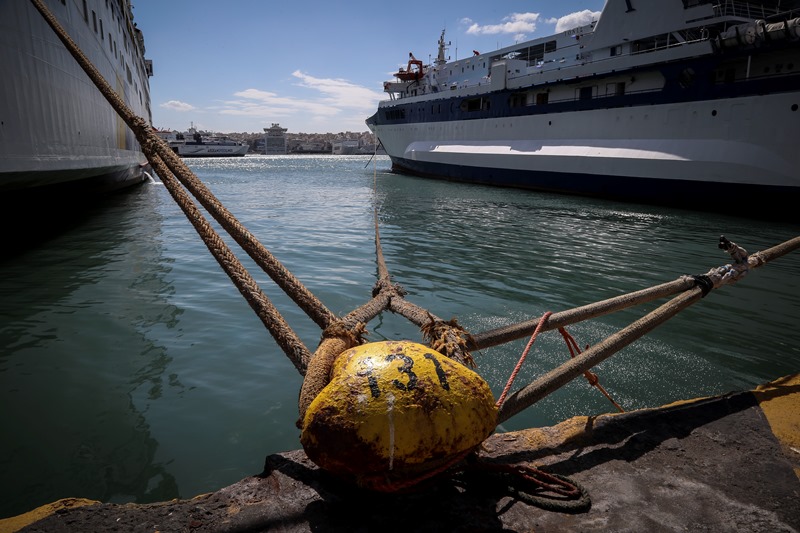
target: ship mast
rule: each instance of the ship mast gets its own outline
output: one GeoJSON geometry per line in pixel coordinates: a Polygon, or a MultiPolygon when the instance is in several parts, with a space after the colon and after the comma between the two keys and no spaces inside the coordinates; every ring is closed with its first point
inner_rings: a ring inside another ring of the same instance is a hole
{"type": "Polygon", "coordinates": [[[439,67],[445,64],[447,60],[446,61],[445,55],[446,45],[444,39],[445,31],[443,28],[440,38],[438,42],[438,53],[437,58],[435,62],[436,67],[439,67]]]}

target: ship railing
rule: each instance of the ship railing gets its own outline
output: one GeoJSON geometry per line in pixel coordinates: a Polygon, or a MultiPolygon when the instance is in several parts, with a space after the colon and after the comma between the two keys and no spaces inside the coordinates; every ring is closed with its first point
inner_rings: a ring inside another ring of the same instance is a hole
{"type": "Polygon", "coordinates": [[[796,9],[782,10],[779,4],[775,6],[765,6],[764,4],[739,0],[723,0],[714,5],[715,15],[719,17],[726,16],[738,17],[753,20],[760,19],[769,20],[777,18],[794,18],[800,12],[796,9]]]}
{"type": "MultiPolygon", "coordinates": [[[[538,75],[551,74],[554,72],[560,72],[564,75],[560,79],[570,79],[572,70],[582,67],[587,63],[592,63],[596,65],[601,65],[608,62],[613,62],[625,55],[631,56],[665,50],[694,44],[709,41],[709,34],[698,31],[691,33],[686,33],[686,39],[680,41],[672,37],[664,39],[663,44],[655,43],[652,47],[642,48],[638,50],[614,56],[593,59],[594,54],[590,52],[581,53],[576,59],[577,62],[565,64],[559,61],[537,64],[534,72],[529,71],[515,76],[509,76],[509,80],[520,78],[533,74],[538,75]]],[[[459,90],[468,86],[458,86],[459,90]]],[[[484,83],[469,86],[472,87],[484,84],[484,83]]]]}
{"type": "Polygon", "coordinates": [[[694,32],[690,31],[684,32],[686,37],[682,40],[675,38],[672,33],[664,34],[663,39],[659,40],[657,39],[650,42],[639,42],[641,48],[630,51],[629,55],[636,55],[670,49],[709,40],[709,34],[698,30],[694,32]]]}

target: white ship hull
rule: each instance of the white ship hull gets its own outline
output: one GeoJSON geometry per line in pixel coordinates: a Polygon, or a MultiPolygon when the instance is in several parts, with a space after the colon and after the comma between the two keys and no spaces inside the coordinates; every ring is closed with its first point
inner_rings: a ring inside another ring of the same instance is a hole
{"type": "Polygon", "coordinates": [[[199,145],[187,143],[173,146],[173,150],[182,157],[240,157],[245,155],[249,149],[248,145],[233,145],[229,146],[221,145],[199,145]]]}
{"type": "Polygon", "coordinates": [[[423,126],[398,126],[380,130],[380,140],[398,167],[415,173],[447,177],[472,176],[470,180],[481,183],[570,192],[569,177],[582,176],[592,194],[614,193],[605,190],[604,180],[609,176],[685,182],[687,187],[698,183],[752,185],[776,187],[800,187],[800,153],[794,140],[800,138],[800,127],[795,115],[786,112],[800,97],[797,92],[729,101],[686,103],[679,106],[652,106],[642,109],[628,108],[497,119],[438,123],[423,126]],[[560,175],[564,176],[563,186],[557,181],[544,186],[560,175]]]}
{"type": "MultiPolygon", "coordinates": [[[[679,206],[775,212],[777,203],[800,200],[800,154],[796,139],[800,138],[799,32],[795,32],[767,57],[762,48],[714,54],[706,35],[693,44],[620,59],[614,67],[582,60],[572,65],[574,77],[562,66],[547,72],[530,68],[530,62],[509,60],[517,50],[506,50],[492,59],[501,69],[487,67],[482,78],[448,80],[446,73],[458,71],[459,65],[443,64],[429,72],[427,82],[409,86],[390,82],[384,87],[394,98],[380,103],[378,112],[367,121],[390,157],[395,171],[442,179],[679,206]],[[682,86],[668,77],[679,72],[696,73],[698,79],[682,86]],[[771,70],[771,76],[754,76],[771,70]]],[[[616,43],[613,37],[591,35],[588,27],[582,41],[589,49],[592,37],[616,43]]],[[[491,59],[473,58],[475,65],[491,64],[491,59]]],[[[567,48],[572,43],[565,38],[556,46],[567,48]]],[[[680,0],[671,6],[683,13],[680,0]]],[[[624,9],[614,14],[624,17],[624,9]]]]}
{"type": "MultiPolygon", "coordinates": [[[[90,80],[31,3],[27,1],[6,1],[0,3],[0,69],[4,81],[0,86],[0,191],[108,191],[144,181],[147,163],[134,136],[90,80]]],[[[45,3],[76,43],[137,115],[150,120],[148,71],[140,34],[131,24],[128,2],[124,2],[127,12],[120,11],[120,2],[87,0],[85,16],[81,2],[49,0],[45,3]]]]}

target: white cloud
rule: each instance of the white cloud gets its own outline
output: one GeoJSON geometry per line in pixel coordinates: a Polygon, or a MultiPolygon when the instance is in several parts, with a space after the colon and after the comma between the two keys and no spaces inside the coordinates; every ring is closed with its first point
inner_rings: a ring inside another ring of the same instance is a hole
{"type": "Polygon", "coordinates": [[[536,23],[539,19],[540,13],[514,13],[504,18],[501,23],[497,24],[481,25],[468,18],[461,19],[461,23],[468,26],[466,34],[477,35],[513,34],[516,40],[522,40],[527,38],[527,34],[534,32],[536,29],[536,23]]]}
{"type": "Polygon", "coordinates": [[[176,100],[170,100],[170,101],[160,104],[160,107],[175,111],[181,112],[185,112],[195,110],[195,107],[190,104],[176,100]]]}
{"type": "Polygon", "coordinates": [[[355,84],[343,79],[332,79],[316,78],[297,70],[292,75],[300,80],[300,86],[321,92],[322,96],[319,101],[331,106],[343,108],[374,111],[379,100],[383,99],[383,94],[355,84]]]}
{"type": "Polygon", "coordinates": [[[572,13],[564,16],[557,19],[555,31],[557,33],[588,24],[594,20],[598,20],[601,13],[600,11],[594,12],[587,9],[582,11],[572,13]]]}
{"type": "Polygon", "coordinates": [[[383,99],[383,93],[357,85],[345,79],[331,78],[318,78],[297,70],[292,75],[298,81],[294,84],[300,88],[301,95],[284,96],[275,92],[250,88],[234,93],[234,99],[224,101],[215,111],[223,115],[252,118],[269,122],[282,121],[297,123],[314,124],[332,131],[359,130],[366,129],[364,119],[375,111],[379,100],[383,99]]]}

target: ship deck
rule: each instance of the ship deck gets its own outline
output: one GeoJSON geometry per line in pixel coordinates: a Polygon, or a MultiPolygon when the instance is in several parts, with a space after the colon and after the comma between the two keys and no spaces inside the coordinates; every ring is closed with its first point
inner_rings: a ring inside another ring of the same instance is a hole
{"type": "Polygon", "coordinates": [[[491,461],[532,464],[574,480],[588,490],[593,505],[587,512],[548,511],[516,499],[498,486],[492,487],[473,474],[438,480],[413,493],[386,495],[358,490],[322,472],[299,450],[267,456],[264,472],[214,492],[190,499],[151,504],[107,504],[75,499],[61,500],[12,519],[0,520],[0,531],[273,531],[598,531],[796,531],[800,529],[800,386],[800,373],[773,381],[754,390],[686,401],[657,408],[626,413],[572,418],[556,426],[492,435],[484,444],[480,454],[491,461]]]}

